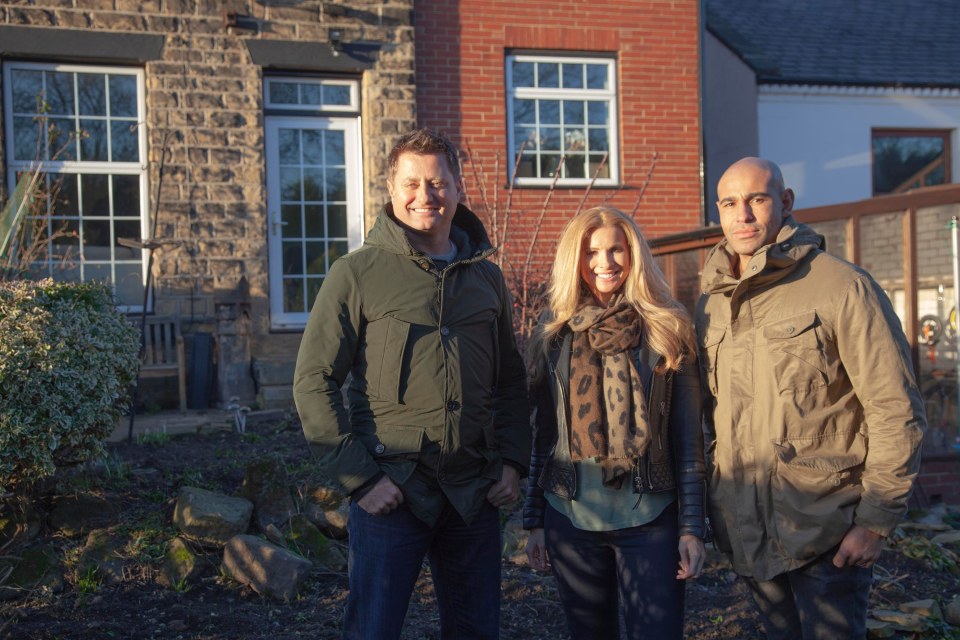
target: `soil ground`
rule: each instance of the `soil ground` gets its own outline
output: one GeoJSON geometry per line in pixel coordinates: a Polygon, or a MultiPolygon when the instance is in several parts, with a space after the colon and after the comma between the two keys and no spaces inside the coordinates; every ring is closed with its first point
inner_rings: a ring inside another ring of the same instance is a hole
{"type": "MultiPolygon", "coordinates": [[[[56,593],[37,590],[18,600],[0,603],[0,637],[29,640],[101,639],[247,640],[338,639],[342,609],[348,586],[345,574],[314,571],[296,600],[287,603],[268,600],[218,574],[218,556],[211,555],[209,576],[187,589],[170,589],[157,582],[166,543],[176,534],[169,519],[180,486],[197,486],[236,495],[247,464],[269,454],[280,454],[299,493],[320,483],[296,419],[281,419],[248,426],[244,435],[229,429],[229,425],[199,433],[175,435],[141,433],[135,442],[110,442],[105,462],[91,469],[75,471],[58,480],[55,493],[84,492],[105,496],[121,507],[118,521],[110,528],[128,541],[123,548],[124,580],[115,586],[96,584],[70,570],[70,562],[85,537],[70,538],[44,527],[38,541],[54,544],[65,561],[64,588],[56,593]]],[[[685,637],[694,640],[750,640],[764,637],[745,587],[715,551],[702,576],[688,585],[685,637]]],[[[563,640],[568,637],[552,577],[535,572],[525,566],[504,562],[501,635],[504,640],[563,640]]],[[[886,550],[877,566],[870,609],[893,608],[900,603],[932,597],[945,604],[960,593],[960,576],[913,559],[896,550],[886,550]]],[[[411,603],[403,636],[405,640],[438,638],[438,618],[428,571],[424,570],[411,603]]],[[[922,634],[905,635],[901,638],[960,638],[957,628],[942,627],[922,634]]]]}

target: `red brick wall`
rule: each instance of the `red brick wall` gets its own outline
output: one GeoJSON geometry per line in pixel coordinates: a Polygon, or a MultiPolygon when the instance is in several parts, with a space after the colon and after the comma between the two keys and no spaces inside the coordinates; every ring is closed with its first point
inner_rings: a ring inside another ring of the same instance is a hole
{"type": "Polygon", "coordinates": [[[920,472],[914,493],[912,503],[922,507],[927,507],[937,502],[941,502],[951,505],[960,505],[960,456],[935,458],[931,457],[922,460],[920,472]]]}
{"type": "MultiPolygon", "coordinates": [[[[593,0],[587,4],[581,0],[463,0],[457,1],[415,0],[417,108],[419,124],[443,130],[462,146],[468,145],[484,169],[489,200],[494,186],[500,187],[502,203],[508,175],[504,54],[517,49],[562,53],[609,52],[617,54],[620,142],[620,176],[625,185],[620,190],[594,189],[585,203],[592,207],[609,198],[609,203],[632,212],[657,153],[652,177],[637,210],[637,220],[650,238],[702,226],[700,168],[699,55],[698,0],[593,0]],[[501,154],[499,175],[494,171],[497,152],[501,154]]],[[[524,250],[547,193],[544,188],[515,189],[512,209],[520,214],[510,222],[514,231],[511,253],[524,250]]],[[[553,241],[584,195],[584,188],[558,190],[552,197],[537,249],[545,257],[552,257],[553,241]]],[[[477,186],[469,164],[464,171],[472,206],[479,211],[477,186]]]]}

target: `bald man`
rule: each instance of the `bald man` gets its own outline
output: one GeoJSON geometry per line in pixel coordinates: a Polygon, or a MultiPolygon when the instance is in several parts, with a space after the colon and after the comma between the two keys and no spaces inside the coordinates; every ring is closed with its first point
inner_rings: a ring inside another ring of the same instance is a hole
{"type": "Polygon", "coordinates": [[[794,196],[774,163],[758,158],[745,158],[732,165],[718,181],[718,206],[724,238],[708,255],[703,271],[696,319],[705,392],[705,429],[711,522],[718,547],[729,556],[737,573],[745,579],[759,608],[768,639],[810,639],[863,638],[872,567],[880,555],[883,539],[893,531],[904,513],[919,465],[919,448],[926,421],[905,338],[898,319],[885,293],[866,271],[826,253],[822,236],[791,218],[794,196]]]}

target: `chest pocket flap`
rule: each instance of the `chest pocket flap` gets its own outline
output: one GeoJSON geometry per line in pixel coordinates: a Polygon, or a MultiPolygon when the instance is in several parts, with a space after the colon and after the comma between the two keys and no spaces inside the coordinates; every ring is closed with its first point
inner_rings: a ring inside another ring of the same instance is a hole
{"type": "MultiPolygon", "coordinates": [[[[815,309],[768,325],[763,328],[763,336],[769,341],[777,340],[792,339],[807,333],[817,325],[817,315],[815,309]]],[[[811,333],[804,337],[808,337],[812,342],[812,347],[817,347],[816,336],[811,333]]]]}

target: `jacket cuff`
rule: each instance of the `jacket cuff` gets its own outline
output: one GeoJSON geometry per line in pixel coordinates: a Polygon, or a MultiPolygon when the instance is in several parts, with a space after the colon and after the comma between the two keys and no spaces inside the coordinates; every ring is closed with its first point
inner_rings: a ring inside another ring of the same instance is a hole
{"type": "Polygon", "coordinates": [[[887,509],[878,507],[863,499],[862,498],[856,509],[854,516],[854,524],[858,525],[886,538],[893,532],[902,519],[903,512],[892,512],[887,509]]]}

